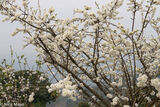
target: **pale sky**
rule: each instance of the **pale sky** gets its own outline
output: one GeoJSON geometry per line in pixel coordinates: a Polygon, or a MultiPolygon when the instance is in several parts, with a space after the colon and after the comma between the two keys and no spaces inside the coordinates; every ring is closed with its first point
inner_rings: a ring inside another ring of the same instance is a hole
{"type": "MultiPolygon", "coordinates": [[[[25,43],[23,38],[23,34],[18,34],[17,36],[13,37],[11,37],[11,33],[14,31],[17,26],[21,26],[18,23],[2,22],[3,16],[0,15],[0,62],[3,58],[10,59],[10,47],[11,45],[13,49],[18,55],[25,54],[30,63],[34,63],[33,62],[36,58],[36,53],[33,46],[29,46],[24,49],[22,49],[22,48],[25,43]]],[[[55,8],[55,12],[57,13],[59,18],[63,18],[72,17],[73,13],[73,10],[76,8],[81,8],[85,5],[94,6],[94,4],[95,0],[40,0],[41,6],[43,8],[47,8],[53,6],[55,8]]],[[[37,5],[37,0],[32,0],[31,4],[32,6],[37,5]]],[[[104,4],[106,0],[97,0],[99,4],[104,4]]]]}

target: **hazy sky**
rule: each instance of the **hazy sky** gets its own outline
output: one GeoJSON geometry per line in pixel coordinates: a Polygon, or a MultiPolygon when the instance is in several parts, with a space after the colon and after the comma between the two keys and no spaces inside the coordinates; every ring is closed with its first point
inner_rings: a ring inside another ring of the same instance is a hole
{"type": "MultiPolygon", "coordinates": [[[[12,46],[15,52],[20,55],[23,54],[25,54],[30,62],[33,62],[35,59],[36,53],[33,46],[30,46],[22,50],[22,46],[25,44],[23,40],[23,34],[18,34],[17,36],[13,37],[10,36],[11,34],[18,25],[19,27],[18,23],[2,22],[3,16],[0,15],[0,61],[4,58],[10,59],[10,46],[12,46]]],[[[58,15],[58,17],[62,18],[71,17],[73,14],[73,9],[77,8],[81,8],[85,5],[88,5],[93,6],[95,0],[40,0],[41,6],[42,8],[46,8],[52,6],[54,7],[56,12],[58,15]]],[[[31,4],[32,6],[37,4],[37,0],[32,0],[31,4]]],[[[98,2],[103,4],[105,0],[98,0],[98,2]]]]}

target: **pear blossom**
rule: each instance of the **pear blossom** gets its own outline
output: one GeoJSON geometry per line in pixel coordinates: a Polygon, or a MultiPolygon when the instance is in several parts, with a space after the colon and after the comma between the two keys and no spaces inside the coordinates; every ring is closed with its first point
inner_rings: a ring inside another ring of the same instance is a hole
{"type": "Polygon", "coordinates": [[[159,99],[160,97],[160,90],[156,95],[159,99]]]}
{"type": "Polygon", "coordinates": [[[118,96],[117,98],[116,96],[114,99],[113,97],[112,104],[113,105],[117,105],[119,100],[118,96]]]}
{"type": "Polygon", "coordinates": [[[113,97],[112,94],[107,94],[108,99],[109,98],[112,98],[113,97]]]}
{"type": "Polygon", "coordinates": [[[42,75],[40,78],[41,81],[44,81],[45,79],[42,75]]]}
{"type": "Polygon", "coordinates": [[[30,96],[29,94],[29,98],[28,101],[31,102],[34,100],[34,95],[36,95],[32,92],[30,96]]]}
{"type": "Polygon", "coordinates": [[[154,86],[157,91],[160,91],[160,79],[158,78],[153,79],[151,81],[151,85],[154,86]]]}
{"type": "Polygon", "coordinates": [[[139,87],[145,87],[146,85],[147,79],[148,79],[147,75],[143,74],[143,76],[141,73],[137,79],[138,80],[137,85],[139,87]]]}

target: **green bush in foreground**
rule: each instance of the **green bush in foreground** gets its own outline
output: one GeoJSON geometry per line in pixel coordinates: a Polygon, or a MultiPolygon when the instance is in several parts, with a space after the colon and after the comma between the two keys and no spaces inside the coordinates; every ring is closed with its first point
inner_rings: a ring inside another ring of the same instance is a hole
{"type": "MultiPolygon", "coordinates": [[[[46,103],[51,101],[55,101],[55,100],[57,96],[57,92],[55,91],[51,93],[48,93],[48,89],[46,87],[50,85],[49,79],[45,72],[41,72],[40,69],[36,70],[27,70],[25,67],[24,70],[16,70],[12,67],[15,65],[15,60],[13,60],[12,59],[11,64],[7,64],[6,60],[4,59],[0,65],[0,104],[4,105],[5,104],[9,104],[9,106],[18,106],[18,104],[22,106],[30,107],[32,105],[35,107],[45,107],[46,103]],[[42,106],[38,106],[38,104],[40,105],[42,106]]],[[[24,56],[22,55],[21,57],[17,57],[18,61],[19,59],[18,63],[19,65],[22,61],[24,56]]],[[[27,65],[26,63],[23,65],[27,65]]]]}

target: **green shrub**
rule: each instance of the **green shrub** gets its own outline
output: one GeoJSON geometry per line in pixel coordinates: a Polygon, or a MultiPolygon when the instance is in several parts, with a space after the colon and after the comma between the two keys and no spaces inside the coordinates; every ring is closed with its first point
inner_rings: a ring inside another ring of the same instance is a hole
{"type": "Polygon", "coordinates": [[[86,102],[80,102],[78,105],[78,107],[90,107],[90,105],[86,102]]]}

